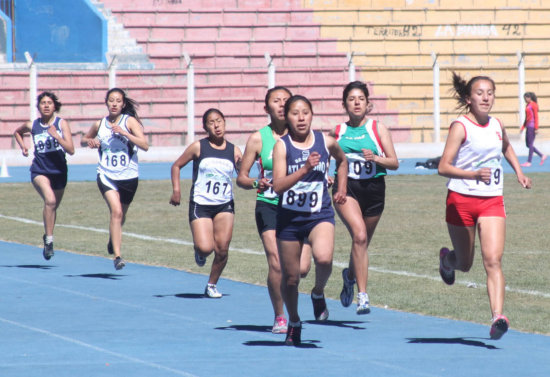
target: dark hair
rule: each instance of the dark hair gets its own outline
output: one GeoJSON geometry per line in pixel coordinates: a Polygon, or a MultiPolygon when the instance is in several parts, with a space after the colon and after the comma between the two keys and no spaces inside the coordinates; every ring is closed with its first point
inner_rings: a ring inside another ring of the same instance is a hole
{"type": "Polygon", "coordinates": [[[275,86],[275,87],[268,89],[268,90],[265,97],[265,105],[268,106],[268,102],[272,93],[279,90],[283,90],[287,92],[290,95],[288,96],[292,96],[292,92],[287,88],[283,86],[275,86]]]}
{"type": "Polygon", "coordinates": [[[467,102],[467,98],[470,97],[473,84],[478,81],[483,80],[489,81],[493,85],[493,90],[497,90],[494,81],[490,77],[486,76],[476,76],[472,78],[467,82],[457,73],[453,72],[453,87],[450,91],[454,91],[454,97],[458,102],[456,109],[461,109],[469,111],[469,106],[467,102]]]}
{"type": "Polygon", "coordinates": [[[357,89],[361,90],[364,94],[367,100],[369,96],[369,92],[366,84],[360,81],[354,81],[349,83],[348,83],[344,89],[343,94],[343,103],[346,103],[347,98],[349,94],[353,89],[357,89]]]}
{"type": "Polygon", "coordinates": [[[312,115],[313,114],[313,110],[311,102],[305,97],[301,95],[292,95],[285,103],[284,109],[285,119],[287,119],[289,111],[290,111],[290,107],[294,102],[301,101],[305,102],[309,107],[311,111],[312,115]]]}
{"type": "Polygon", "coordinates": [[[114,92],[117,92],[121,94],[123,98],[124,105],[122,109],[121,113],[129,115],[133,117],[141,124],[142,123],[137,113],[137,109],[139,108],[139,104],[134,100],[127,96],[125,92],[122,89],[114,87],[107,91],[105,99],[105,104],[107,104],[109,96],[114,92]]]}
{"type": "Polygon", "coordinates": [[[524,95],[524,97],[528,97],[529,98],[536,103],[537,103],[537,97],[535,93],[533,92],[526,92],[524,95]]]}
{"type": "Polygon", "coordinates": [[[62,105],[59,101],[57,96],[53,93],[51,92],[45,91],[43,92],[37,96],[37,108],[39,108],[40,101],[45,97],[49,97],[53,102],[54,104],[54,108],[55,112],[59,112],[62,106],[62,105]]]}
{"type": "Polygon", "coordinates": [[[206,130],[207,121],[208,117],[211,113],[216,113],[220,115],[225,122],[225,117],[223,113],[218,109],[214,108],[208,108],[210,109],[206,110],[202,117],[203,130],[204,129],[206,130]]]}

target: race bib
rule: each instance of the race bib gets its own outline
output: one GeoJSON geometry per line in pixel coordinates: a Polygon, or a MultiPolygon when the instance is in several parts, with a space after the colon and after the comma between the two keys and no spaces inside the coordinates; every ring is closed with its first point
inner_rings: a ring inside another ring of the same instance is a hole
{"type": "Polygon", "coordinates": [[[224,176],[220,176],[215,174],[205,174],[204,179],[200,180],[197,180],[195,189],[196,195],[200,193],[200,197],[201,196],[207,199],[212,202],[223,202],[228,201],[232,199],[232,185],[231,181],[224,176]]]}
{"type": "Polygon", "coordinates": [[[362,153],[347,153],[346,155],[348,162],[348,177],[354,179],[368,179],[373,177],[376,173],[376,164],[372,161],[366,161],[362,153]]]}
{"type": "Polygon", "coordinates": [[[491,191],[497,187],[502,187],[502,180],[503,176],[502,167],[499,161],[495,159],[491,159],[493,160],[486,161],[478,165],[476,169],[485,168],[491,168],[491,178],[489,182],[484,182],[480,180],[476,180],[477,185],[478,189],[491,191]]]}
{"type": "Polygon", "coordinates": [[[118,171],[123,170],[127,168],[130,162],[130,158],[126,150],[118,150],[109,149],[103,150],[102,157],[102,165],[112,171],[118,171]]]}
{"type": "MultiPolygon", "coordinates": [[[[264,198],[271,199],[278,198],[278,194],[274,191],[272,186],[262,192],[264,198]]],[[[264,170],[264,177],[268,179],[270,184],[272,184],[272,181],[273,175],[271,170],[264,170]]]]}
{"type": "Polygon", "coordinates": [[[58,141],[54,138],[47,132],[44,132],[39,134],[34,135],[35,148],[36,152],[41,153],[45,153],[57,151],[62,149],[58,141]]]}
{"type": "Polygon", "coordinates": [[[323,186],[323,182],[319,181],[315,182],[298,182],[290,189],[284,192],[282,200],[282,206],[283,208],[299,212],[304,212],[311,213],[320,211],[322,206],[323,186]]]}

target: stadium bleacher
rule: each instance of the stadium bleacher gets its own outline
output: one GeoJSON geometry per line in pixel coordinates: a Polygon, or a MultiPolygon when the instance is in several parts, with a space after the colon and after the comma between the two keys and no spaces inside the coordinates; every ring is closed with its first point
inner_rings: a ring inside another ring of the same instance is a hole
{"type": "MultiPolygon", "coordinates": [[[[494,0],[486,2],[438,0],[360,0],[298,0],[279,2],[272,0],[199,0],[101,0],[103,5],[135,40],[155,69],[118,70],[116,83],[142,104],[140,112],[153,145],[178,145],[184,142],[187,125],[186,100],[187,92],[185,52],[194,59],[196,89],[195,130],[200,137],[200,116],[208,107],[218,107],[226,114],[229,138],[243,144],[249,133],[267,123],[262,101],[267,87],[267,65],[264,54],[269,53],[276,67],[276,84],[285,86],[312,99],[315,113],[315,127],[326,130],[344,119],[341,103],[341,91],[348,79],[347,54],[353,52],[358,78],[368,83],[374,105],[372,116],[392,128],[395,142],[431,142],[433,124],[432,53],[436,53],[441,70],[440,81],[442,138],[451,119],[456,116],[455,103],[449,94],[451,72],[455,70],[467,76],[480,74],[489,75],[497,82],[497,99],[493,112],[509,127],[517,127],[519,120],[517,51],[524,53],[526,83],[525,88],[538,94],[543,105],[549,97],[550,80],[548,39],[550,7],[540,0],[494,0]]],[[[64,104],[62,115],[70,120],[74,133],[85,131],[93,121],[105,114],[103,97],[108,86],[107,72],[86,70],[52,71],[39,70],[39,90],[54,90],[64,104]]],[[[25,72],[11,71],[2,73],[0,106],[4,109],[0,129],[0,149],[13,146],[9,135],[16,126],[28,118],[28,77],[25,72]]],[[[541,126],[550,123],[550,106],[541,105],[541,126]]]]}

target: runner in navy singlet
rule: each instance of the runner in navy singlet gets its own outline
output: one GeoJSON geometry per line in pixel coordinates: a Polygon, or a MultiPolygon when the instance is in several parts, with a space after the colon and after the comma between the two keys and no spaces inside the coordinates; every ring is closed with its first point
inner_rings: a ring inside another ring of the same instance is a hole
{"type": "MultiPolygon", "coordinates": [[[[257,195],[255,215],[258,232],[261,238],[268,264],[267,286],[274,313],[274,323],[271,331],[276,334],[287,333],[287,321],[284,311],[284,305],[281,290],[281,268],[275,233],[277,210],[279,196],[274,192],[272,183],[273,159],[273,148],[276,142],[288,132],[284,112],[284,104],[292,94],[287,88],[278,86],[270,89],[266,92],[264,109],[271,119],[270,124],[253,133],[248,139],[237,181],[238,186],[245,189],[257,189],[257,195]],[[258,179],[250,177],[250,171],[256,160],[259,166],[260,172],[258,179]]],[[[300,265],[301,278],[307,277],[311,264],[311,248],[309,244],[304,243],[300,265]]]]}
{"type": "Polygon", "coordinates": [[[289,129],[288,133],[275,144],[273,155],[273,189],[280,195],[278,204],[276,233],[282,271],[282,289],[284,301],[289,315],[288,329],[285,344],[298,346],[301,342],[301,324],[298,312],[298,288],[300,277],[300,260],[303,244],[306,240],[310,243],[315,263],[315,285],[311,293],[315,320],[326,321],[329,315],[324,296],[324,289],[332,270],[332,260],[334,248],[334,213],[328,191],[327,176],[331,156],[335,158],[338,165],[339,190],[332,196],[335,202],[342,203],[346,202],[347,164],[345,154],[333,137],[325,136],[320,132],[311,130],[313,111],[310,101],[302,96],[292,96],[285,104],[285,116],[289,129]]]}
{"type": "Polygon", "coordinates": [[[68,122],[56,116],[55,113],[60,111],[62,105],[55,94],[48,92],[43,92],[37,98],[37,106],[41,117],[32,122],[28,122],[19,127],[14,133],[15,138],[24,156],[30,155],[23,139],[25,134],[31,133],[34,149],[34,158],[30,168],[32,184],[44,201],[43,215],[44,227],[45,232],[43,238],[44,245],[43,256],[47,261],[54,255],[53,240],[53,234],[56,218],[56,211],[62,199],[67,182],[67,163],[65,157],[66,153],[74,154],[74,148],[71,131],[68,122]]]}
{"type": "Polygon", "coordinates": [[[173,192],[169,203],[175,206],[179,205],[181,200],[180,177],[180,171],[188,162],[193,161],[193,178],[189,202],[189,221],[193,236],[196,263],[201,267],[205,264],[207,257],[214,251],[215,255],[207,285],[205,289],[205,296],[212,298],[221,298],[222,295],[217,288],[217,283],[227,263],[229,245],[232,237],[234,216],[234,208],[232,179],[234,171],[238,168],[242,155],[240,149],[225,139],[225,117],[218,109],[208,109],[202,117],[203,126],[209,137],[193,142],[174,163],[171,168],[171,175],[173,192]]]}

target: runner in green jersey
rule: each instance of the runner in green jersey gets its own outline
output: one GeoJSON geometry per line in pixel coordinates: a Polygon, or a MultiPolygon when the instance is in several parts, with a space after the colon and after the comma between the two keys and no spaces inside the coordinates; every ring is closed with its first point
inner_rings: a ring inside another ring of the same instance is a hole
{"type": "MultiPolygon", "coordinates": [[[[337,126],[331,133],[337,140],[346,155],[348,163],[348,173],[347,190],[348,200],[343,204],[334,203],[335,209],[348,230],[352,238],[352,243],[349,267],[342,271],[343,287],[340,297],[342,305],[346,307],[350,306],[353,300],[355,282],[358,289],[356,314],[366,314],[370,312],[369,300],[367,292],[368,268],[368,254],[367,249],[383,211],[385,202],[385,183],[384,178],[387,169],[396,170],[399,165],[390,133],[384,126],[366,117],[369,111],[368,90],[364,83],[356,81],[350,83],[345,87],[343,95],[343,105],[349,117],[348,121],[337,126]]],[[[338,190],[338,180],[336,180],[332,190],[338,190]]]]}
{"type": "MultiPolygon", "coordinates": [[[[255,213],[257,226],[265,251],[268,264],[268,270],[267,285],[275,316],[274,324],[272,329],[272,333],[287,333],[287,324],[281,292],[281,269],[275,234],[276,219],[278,196],[272,189],[272,154],[275,143],[288,132],[284,115],[284,105],[286,101],[292,94],[287,88],[278,86],[268,90],[265,99],[265,111],[270,117],[270,124],[253,133],[248,139],[237,180],[237,185],[243,189],[257,189],[257,197],[255,213]],[[260,174],[257,179],[250,177],[250,170],[257,160],[260,167],[260,174]]],[[[309,245],[304,245],[301,262],[301,276],[306,277],[311,264],[311,249],[309,245]]]]}

